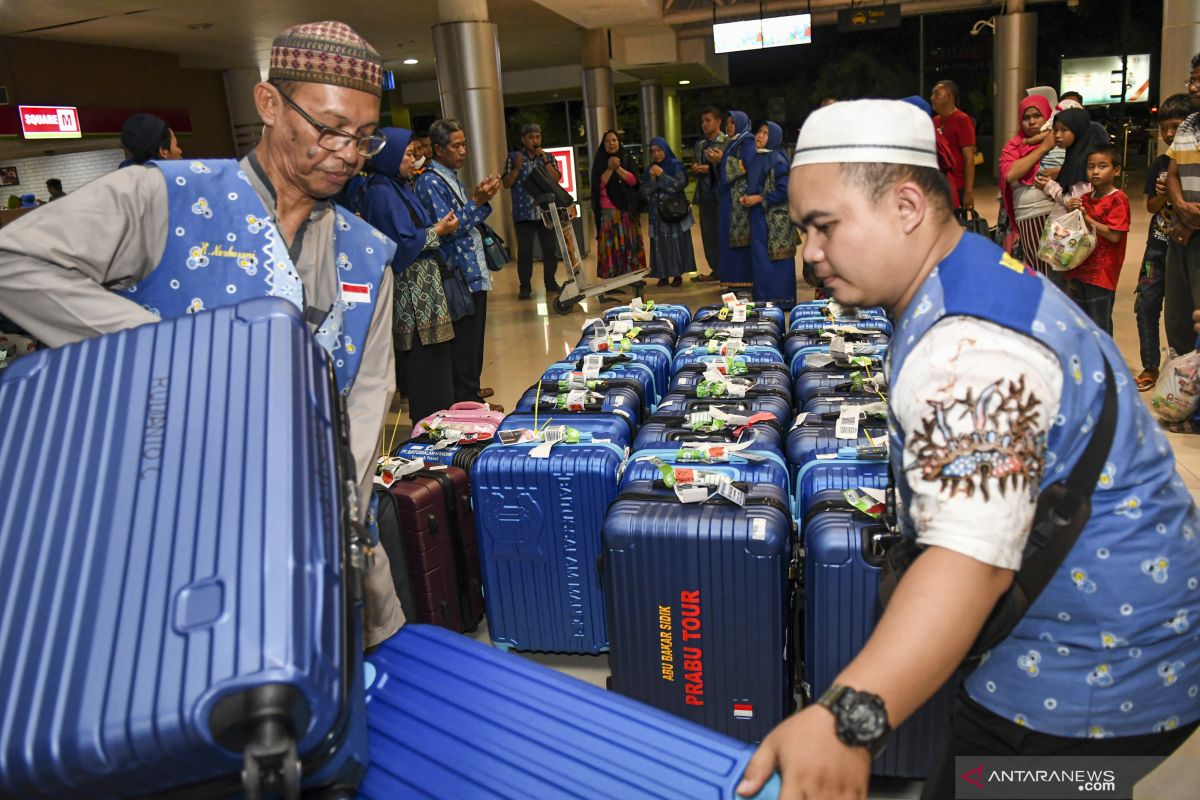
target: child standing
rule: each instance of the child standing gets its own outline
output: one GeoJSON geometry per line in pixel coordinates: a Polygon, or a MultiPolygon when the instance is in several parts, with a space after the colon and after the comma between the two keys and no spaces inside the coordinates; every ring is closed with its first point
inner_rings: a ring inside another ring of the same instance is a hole
{"type": "Polygon", "coordinates": [[[1115,147],[1105,144],[1092,150],[1087,157],[1087,178],[1094,190],[1089,194],[1066,200],[1067,209],[1081,209],[1088,225],[1094,229],[1097,239],[1096,248],[1079,266],[1065,273],[1066,290],[1083,311],[1102,329],[1112,335],[1112,312],[1119,273],[1124,259],[1131,214],[1128,197],[1113,184],[1121,169],[1120,155],[1115,147]]]}
{"type": "MultiPolygon", "coordinates": [[[[1136,379],[1137,390],[1146,391],[1153,387],[1159,374],[1160,354],[1159,322],[1163,307],[1165,264],[1173,215],[1166,193],[1165,181],[1171,158],[1164,153],[1159,156],[1147,174],[1145,186],[1146,208],[1152,216],[1137,286],[1134,307],[1139,337],[1140,355],[1143,369],[1136,379]]],[[[1165,144],[1170,146],[1180,125],[1191,112],[1187,94],[1176,94],[1166,99],[1159,108],[1158,115],[1159,132],[1165,144]]]]}

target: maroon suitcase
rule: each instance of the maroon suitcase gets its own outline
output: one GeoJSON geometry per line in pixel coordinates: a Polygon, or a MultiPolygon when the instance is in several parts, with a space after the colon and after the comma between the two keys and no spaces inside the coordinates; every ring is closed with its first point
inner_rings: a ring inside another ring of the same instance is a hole
{"type": "Polygon", "coordinates": [[[460,632],[475,630],[483,614],[482,581],[468,478],[464,471],[456,467],[439,466],[405,476],[390,487],[398,511],[404,551],[417,611],[417,621],[436,625],[460,632]]]}

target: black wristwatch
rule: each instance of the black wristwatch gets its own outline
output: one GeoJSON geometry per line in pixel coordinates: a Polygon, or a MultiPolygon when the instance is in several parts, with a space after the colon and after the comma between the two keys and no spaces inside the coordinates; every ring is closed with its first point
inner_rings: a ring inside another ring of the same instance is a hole
{"type": "Polygon", "coordinates": [[[880,754],[888,742],[892,733],[884,702],[879,696],[865,692],[861,692],[845,686],[833,685],[818,699],[817,704],[826,708],[834,715],[836,722],[836,732],[840,741],[849,746],[866,748],[873,759],[880,754]]]}

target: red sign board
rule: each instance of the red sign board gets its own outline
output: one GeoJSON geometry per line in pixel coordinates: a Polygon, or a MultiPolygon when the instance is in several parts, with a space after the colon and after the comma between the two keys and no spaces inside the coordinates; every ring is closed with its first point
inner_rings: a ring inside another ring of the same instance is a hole
{"type": "Polygon", "coordinates": [[[60,107],[26,106],[22,105],[18,108],[22,133],[25,139],[46,139],[81,138],[82,134],[77,107],[60,107]]]}
{"type": "Polygon", "coordinates": [[[561,147],[557,148],[544,148],[545,153],[555,159],[557,169],[561,176],[559,182],[562,187],[573,199],[578,200],[574,152],[573,147],[561,147]]]}

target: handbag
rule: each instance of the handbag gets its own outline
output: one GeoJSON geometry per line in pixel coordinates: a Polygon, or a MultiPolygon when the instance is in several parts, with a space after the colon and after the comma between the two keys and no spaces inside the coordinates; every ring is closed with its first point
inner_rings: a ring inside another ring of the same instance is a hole
{"type": "Polygon", "coordinates": [[[987,221],[973,208],[961,208],[956,211],[956,216],[959,223],[967,232],[974,233],[985,237],[990,238],[990,227],[987,221]]]}
{"type": "Polygon", "coordinates": [[[481,237],[487,269],[494,272],[500,270],[512,259],[511,254],[504,241],[492,227],[485,222],[481,222],[476,226],[481,237]]]}
{"type": "MultiPolygon", "coordinates": [[[[1117,422],[1116,384],[1111,365],[1105,357],[1106,382],[1103,405],[1098,422],[1084,451],[1066,479],[1050,484],[1039,494],[1030,534],[1023,551],[1022,565],[1006,593],[1001,597],[985,622],[964,663],[971,667],[977,666],[985,653],[1007,638],[1059,569],[1091,516],[1091,497],[1111,448],[1117,422]]],[[[903,575],[924,550],[912,539],[904,538],[889,548],[884,557],[879,587],[880,606],[886,607],[903,575]]],[[[894,491],[888,490],[889,512],[894,504],[894,491]]]]}
{"type": "Polygon", "coordinates": [[[436,250],[434,254],[437,261],[451,321],[456,322],[475,313],[475,307],[472,294],[461,272],[446,261],[436,250]]]}
{"type": "Polygon", "coordinates": [[[686,196],[681,193],[675,193],[658,196],[658,210],[660,219],[664,222],[671,223],[680,222],[687,218],[690,210],[686,196]]]}
{"type": "Polygon", "coordinates": [[[1187,244],[1197,229],[1188,225],[1176,216],[1173,221],[1169,234],[1169,238],[1172,243],[1183,246],[1187,244]]]}

